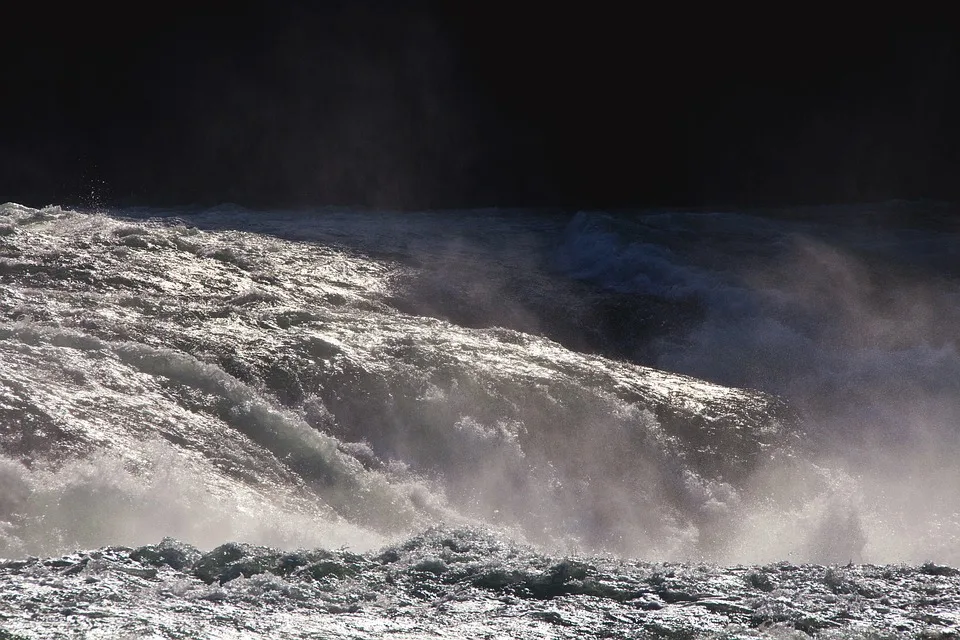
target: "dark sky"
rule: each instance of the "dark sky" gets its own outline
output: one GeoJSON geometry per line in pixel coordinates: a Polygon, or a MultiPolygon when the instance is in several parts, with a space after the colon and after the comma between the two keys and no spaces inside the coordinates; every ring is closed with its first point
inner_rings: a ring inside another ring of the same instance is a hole
{"type": "Polygon", "coordinates": [[[725,15],[692,15],[692,10],[634,16],[632,3],[613,11],[591,2],[572,10],[515,3],[398,2],[357,0],[300,5],[245,3],[190,5],[149,2],[146,14],[79,8],[53,11],[41,4],[5,29],[0,107],[0,199],[34,204],[157,204],[235,202],[252,205],[350,204],[404,208],[525,205],[575,207],[743,205],[842,202],[898,198],[958,198],[960,167],[960,57],[954,33],[926,29],[872,28],[803,16],[737,18],[725,15]]]}

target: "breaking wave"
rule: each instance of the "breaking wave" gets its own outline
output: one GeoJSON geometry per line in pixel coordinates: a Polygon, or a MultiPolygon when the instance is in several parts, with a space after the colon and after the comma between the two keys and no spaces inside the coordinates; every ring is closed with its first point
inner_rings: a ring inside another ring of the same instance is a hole
{"type": "Polygon", "coordinates": [[[105,544],[147,545],[167,534],[208,549],[230,539],[280,547],[348,545],[364,551],[441,523],[488,527],[553,550],[605,552],[666,560],[956,560],[958,470],[946,460],[955,451],[953,317],[956,299],[952,281],[896,269],[880,274],[861,248],[825,241],[821,223],[730,214],[660,214],[635,217],[583,212],[568,220],[522,212],[434,213],[254,212],[236,208],[81,212],[7,204],[0,217],[0,554],[44,553],[105,544]],[[910,498],[910,491],[938,474],[942,481],[927,501],[910,498]]]}

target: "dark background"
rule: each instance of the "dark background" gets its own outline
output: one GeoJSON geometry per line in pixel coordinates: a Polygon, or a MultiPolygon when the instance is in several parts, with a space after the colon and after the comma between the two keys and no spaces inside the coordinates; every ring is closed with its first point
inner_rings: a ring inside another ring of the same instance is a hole
{"type": "Polygon", "coordinates": [[[630,4],[615,10],[590,2],[573,9],[512,3],[396,2],[355,1],[296,6],[247,3],[188,5],[149,2],[124,12],[86,7],[54,10],[42,4],[11,17],[4,30],[0,85],[0,199],[31,204],[173,204],[234,202],[255,206],[343,204],[399,208],[489,206],[626,207],[631,206],[737,206],[864,201],[898,198],[956,199],[960,195],[959,60],[955,34],[941,30],[840,22],[830,15],[703,15],[690,6],[670,15],[630,4]]]}

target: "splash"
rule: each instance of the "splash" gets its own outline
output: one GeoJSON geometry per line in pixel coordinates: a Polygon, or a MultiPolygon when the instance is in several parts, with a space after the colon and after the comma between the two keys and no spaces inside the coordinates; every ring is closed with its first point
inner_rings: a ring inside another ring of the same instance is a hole
{"type": "MultiPolygon", "coordinates": [[[[362,548],[442,522],[482,524],[547,549],[599,552],[663,560],[762,561],[786,558],[830,562],[902,560],[954,561],[957,482],[940,483],[929,501],[911,500],[911,490],[951,472],[945,442],[919,421],[901,448],[880,429],[841,422],[844,393],[857,398],[854,414],[864,417],[869,397],[891,399],[872,383],[883,375],[858,379],[837,367],[869,363],[864,353],[892,354],[897,329],[830,328],[823,323],[834,313],[851,323],[885,307],[868,297],[837,310],[845,292],[861,292],[874,272],[839,253],[791,239],[794,263],[776,252],[748,258],[738,270],[713,264],[724,252],[691,244],[684,216],[655,216],[639,226],[608,216],[579,215],[565,232],[560,222],[488,213],[481,219],[435,214],[268,213],[239,210],[76,212],[5,206],[0,298],[0,423],[5,460],[4,545],[24,551],[153,542],[159,532],[205,547],[230,538],[280,546],[347,544],[362,548]],[[660,314],[697,296],[700,312],[644,341],[659,370],[610,356],[603,349],[571,348],[569,331],[590,322],[609,288],[629,298],[631,286],[643,286],[638,302],[661,299],[660,314]],[[666,372],[667,367],[783,394],[793,407],[774,396],[666,372]],[[861,464],[866,436],[879,438],[868,465],[861,464]],[[822,386],[833,391],[833,404],[808,402],[822,386]],[[555,247],[564,247],[567,263],[549,259],[555,247]],[[489,246],[492,229],[510,241],[489,246]],[[646,234],[639,244],[628,239],[639,228],[646,234]],[[915,456],[920,441],[930,457],[915,456]]],[[[721,245],[740,249],[760,240],[736,236],[750,218],[710,215],[695,222],[700,234],[716,223],[721,245]]],[[[927,373],[940,361],[948,374],[953,348],[945,340],[912,366],[927,373]]],[[[949,394],[943,394],[939,419],[948,435],[949,394]]],[[[904,344],[922,353],[922,326],[904,344]]],[[[757,234],[779,233],[783,223],[765,221],[757,234]]],[[[915,300],[941,300],[938,287],[915,300]]],[[[919,308],[904,302],[892,316],[919,308]]]]}

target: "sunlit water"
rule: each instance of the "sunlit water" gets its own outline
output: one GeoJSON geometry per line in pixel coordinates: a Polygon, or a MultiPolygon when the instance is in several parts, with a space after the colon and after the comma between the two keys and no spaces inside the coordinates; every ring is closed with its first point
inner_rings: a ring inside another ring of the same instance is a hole
{"type": "Polygon", "coordinates": [[[0,224],[0,556],[55,553],[105,545],[142,545],[170,535],[208,550],[228,541],[295,547],[374,549],[415,535],[432,525],[475,526],[554,553],[603,553],[658,561],[767,562],[960,562],[960,395],[956,235],[951,228],[903,224],[903,203],[878,206],[748,216],[743,213],[552,214],[518,211],[399,213],[355,211],[267,212],[236,208],[81,212],[2,205],[0,224]]]}

